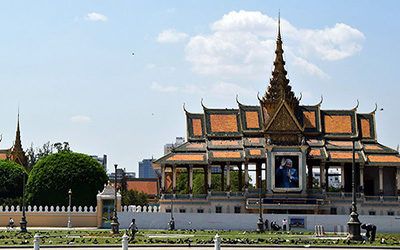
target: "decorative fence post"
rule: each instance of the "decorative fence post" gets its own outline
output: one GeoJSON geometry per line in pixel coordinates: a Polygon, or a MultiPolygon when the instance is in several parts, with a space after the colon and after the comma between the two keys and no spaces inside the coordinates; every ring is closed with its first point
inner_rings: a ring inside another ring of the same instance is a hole
{"type": "Polygon", "coordinates": [[[40,236],[37,232],[34,236],[34,250],[39,250],[40,248],[40,236]]]}
{"type": "Polygon", "coordinates": [[[215,236],[214,241],[215,245],[214,243],[214,250],[220,250],[221,248],[221,239],[219,235],[218,236],[218,232],[215,236]]]}
{"type": "Polygon", "coordinates": [[[122,250],[128,250],[128,241],[129,237],[125,232],[124,235],[122,237],[122,250]]]}

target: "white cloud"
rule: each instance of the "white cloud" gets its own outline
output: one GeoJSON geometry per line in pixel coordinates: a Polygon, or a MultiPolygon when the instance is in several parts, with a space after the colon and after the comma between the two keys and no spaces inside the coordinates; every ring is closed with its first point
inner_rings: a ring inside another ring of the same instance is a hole
{"type": "Polygon", "coordinates": [[[224,97],[231,98],[237,95],[241,96],[242,97],[255,97],[257,93],[253,90],[248,88],[244,88],[239,85],[234,83],[224,82],[220,82],[211,86],[209,92],[213,95],[219,97],[224,97]]]}
{"type": "Polygon", "coordinates": [[[71,122],[79,124],[85,124],[90,123],[92,119],[88,116],[84,115],[74,115],[76,116],[72,116],[70,119],[71,122]]]}
{"type": "Polygon", "coordinates": [[[108,17],[102,14],[94,12],[90,12],[92,13],[88,13],[85,17],[86,20],[91,21],[97,22],[98,21],[106,22],[108,19],[108,17]]]}
{"type": "Polygon", "coordinates": [[[290,59],[294,60],[292,61],[293,65],[297,66],[302,69],[303,69],[304,72],[310,75],[317,76],[321,78],[328,78],[328,75],[315,65],[311,63],[305,59],[300,57],[294,56],[290,59]]]}
{"type": "Polygon", "coordinates": [[[177,92],[179,90],[178,87],[171,85],[162,85],[157,82],[153,82],[151,86],[151,89],[158,92],[177,92]]]}
{"type": "MultiPolygon", "coordinates": [[[[185,57],[191,64],[194,72],[205,75],[214,75],[224,79],[233,79],[238,76],[253,77],[265,76],[271,66],[274,56],[277,27],[277,20],[257,11],[241,11],[230,12],[217,21],[210,25],[211,33],[191,36],[185,48],[185,57]]],[[[324,29],[299,29],[284,19],[281,19],[281,27],[284,44],[285,55],[293,58],[293,60],[287,60],[289,65],[307,74],[323,78],[328,75],[312,61],[317,60],[323,60],[330,61],[343,59],[351,56],[362,50],[362,43],[365,38],[362,32],[346,24],[340,23],[324,29]]]]}
{"type": "Polygon", "coordinates": [[[204,95],[221,98],[222,97],[231,98],[237,94],[244,97],[256,97],[256,91],[252,90],[253,89],[244,88],[239,85],[234,83],[224,82],[220,82],[213,84],[209,84],[200,86],[192,84],[176,85],[162,85],[156,82],[152,82],[151,89],[158,92],[181,93],[187,94],[191,94],[204,95]]]}
{"type": "Polygon", "coordinates": [[[170,29],[162,31],[159,35],[158,34],[157,41],[160,43],[177,43],[185,40],[188,38],[188,34],[187,34],[183,32],[176,31],[175,29],[170,29]]]}
{"type": "Polygon", "coordinates": [[[358,52],[362,49],[361,43],[365,38],[364,34],[358,30],[348,25],[341,23],[337,23],[334,27],[330,28],[326,28],[322,30],[300,30],[302,38],[302,46],[304,50],[310,54],[314,53],[324,60],[332,61],[337,60],[343,59],[347,57],[351,56],[358,52]]]}

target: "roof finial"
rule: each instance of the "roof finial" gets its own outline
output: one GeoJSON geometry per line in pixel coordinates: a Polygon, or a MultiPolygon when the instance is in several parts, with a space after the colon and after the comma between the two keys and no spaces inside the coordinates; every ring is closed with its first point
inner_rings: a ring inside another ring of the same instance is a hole
{"type": "Polygon", "coordinates": [[[203,109],[207,109],[207,106],[206,108],[203,102],[203,98],[201,98],[201,104],[203,108],[203,109]]]}
{"type": "Polygon", "coordinates": [[[262,102],[262,100],[259,95],[259,92],[257,92],[257,97],[260,102],[262,102]]]}
{"type": "Polygon", "coordinates": [[[357,102],[356,106],[351,110],[356,111],[357,111],[357,110],[359,106],[359,101],[357,98],[357,102]]]}
{"type": "Polygon", "coordinates": [[[183,109],[185,113],[189,113],[188,112],[186,109],[186,105],[184,101],[183,105],[183,109]]]}
{"type": "Polygon", "coordinates": [[[279,8],[278,15],[278,39],[281,39],[280,24],[280,10],[279,8]]]}
{"type": "Polygon", "coordinates": [[[321,106],[321,105],[323,102],[323,95],[321,95],[321,97],[320,102],[315,106],[321,106]]]}
{"type": "Polygon", "coordinates": [[[373,111],[369,113],[371,114],[375,114],[378,108],[377,102],[376,104],[375,102],[375,107],[373,111]]]}

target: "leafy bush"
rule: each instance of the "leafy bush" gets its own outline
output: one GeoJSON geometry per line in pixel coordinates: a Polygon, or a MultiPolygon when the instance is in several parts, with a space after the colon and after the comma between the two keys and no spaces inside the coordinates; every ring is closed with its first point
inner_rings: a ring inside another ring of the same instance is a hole
{"type": "Polygon", "coordinates": [[[145,192],[141,192],[134,190],[126,190],[128,191],[123,191],[121,192],[122,198],[122,204],[123,206],[128,205],[139,205],[141,206],[148,205],[148,199],[147,194],[143,193],[145,192]]]}
{"type": "Polygon", "coordinates": [[[72,190],[72,206],[96,205],[96,194],[102,190],[108,179],[106,173],[101,165],[97,161],[86,155],[69,151],[61,151],[61,152],[49,155],[39,160],[33,167],[30,173],[27,185],[27,199],[30,204],[37,205],[68,205],[68,189],[72,190]]]}
{"type": "Polygon", "coordinates": [[[8,160],[0,160],[0,200],[5,201],[3,200],[8,200],[23,196],[22,195],[23,183],[23,176],[25,173],[25,177],[27,180],[25,169],[20,165],[12,161],[8,160]]]}

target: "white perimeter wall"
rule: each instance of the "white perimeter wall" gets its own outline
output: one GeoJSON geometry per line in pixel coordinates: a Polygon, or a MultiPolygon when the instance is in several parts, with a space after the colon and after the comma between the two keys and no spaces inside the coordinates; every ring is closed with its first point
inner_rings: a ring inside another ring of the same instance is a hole
{"type": "MultiPolygon", "coordinates": [[[[223,214],[209,213],[205,214],[195,213],[174,213],[176,229],[218,230],[246,230],[250,231],[256,229],[256,223],[258,219],[258,214],[223,214]]],[[[264,214],[262,219],[268,219],[269,222],[274,221],[281,225],[282,219],[292,217],[300,217],[305,218],[305,222],[306,230],[314,231],[315,225],[323,225],[326,232],[334,232],[334,225],[343,225],[347,231],[347,222],[350,216],[344,215],[308,215],[264,214]]],[[[136,219],[136,224],[139,229],[167,229],[170,218],[170,213],[120,212],[118,215],[121,228],[127,228],[132,219],[136,219]]],[[[379,232],[400,232],[400,217],[396,216],[366,216],[364,215],[359,217],[362,223],[372,223],[376,225],[379,232]]]]}

